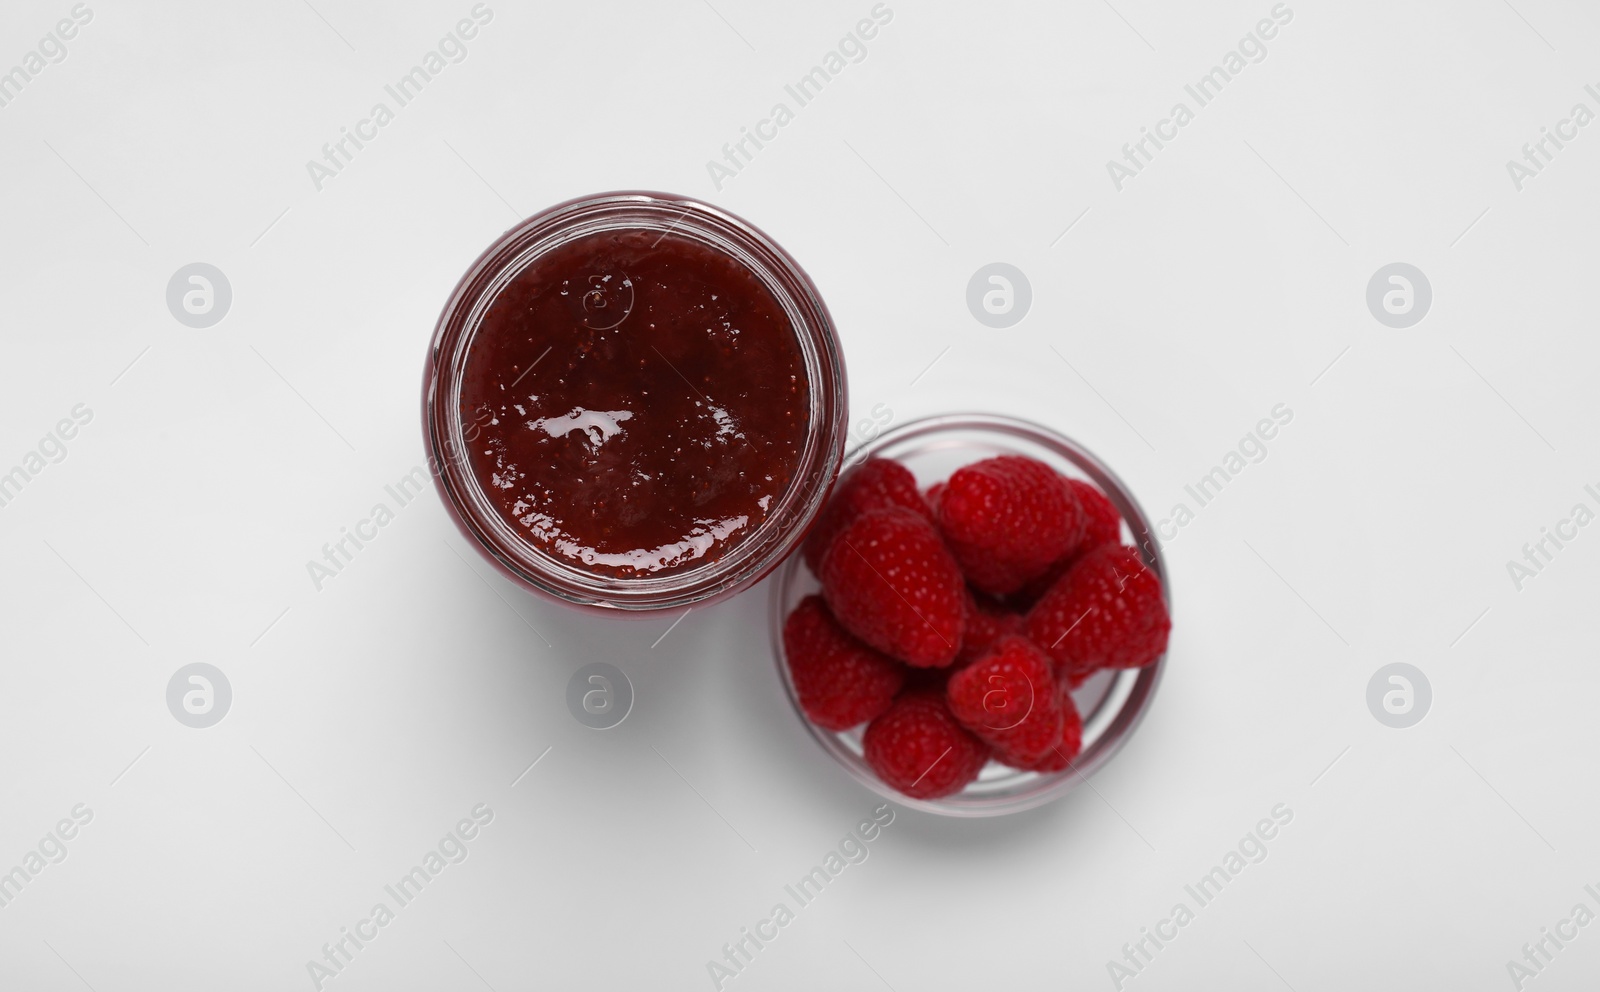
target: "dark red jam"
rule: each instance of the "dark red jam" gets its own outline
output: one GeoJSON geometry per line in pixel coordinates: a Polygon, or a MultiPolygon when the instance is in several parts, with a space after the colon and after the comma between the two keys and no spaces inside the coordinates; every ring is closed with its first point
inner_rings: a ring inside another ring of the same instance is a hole
{"type": "Polygon", "coordinates": [[[593,573],[623,578],[663,575],[716,560],[757,528],[789,487],[804,448],[810,403],[804,361],[794,328],[778,299],[738,259],[686,236],[644,228],[581,236],[543,255],[504,287],[490,304],[465,359],[461,415],[471,471],[501,515],[533,543],[558,560],[593,573]]]}

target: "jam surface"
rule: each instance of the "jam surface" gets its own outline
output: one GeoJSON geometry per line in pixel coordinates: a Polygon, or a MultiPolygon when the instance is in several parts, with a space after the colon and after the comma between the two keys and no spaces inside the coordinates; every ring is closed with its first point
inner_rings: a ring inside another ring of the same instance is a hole
{"type": "Polygon", "coordinates": [[[754,531],[787,490],[802,452],[808,425],[809,395],[802,352],[784,308],[754,273],[734,258],[685,235],[633,228],[578,237],[543,256],[511,280],[491,303],[466,356],[461,398],[465,448],[472,472],[504,518],[547,554],[576,567],[614,577],[652,577],[716,560],[754,531]]]}

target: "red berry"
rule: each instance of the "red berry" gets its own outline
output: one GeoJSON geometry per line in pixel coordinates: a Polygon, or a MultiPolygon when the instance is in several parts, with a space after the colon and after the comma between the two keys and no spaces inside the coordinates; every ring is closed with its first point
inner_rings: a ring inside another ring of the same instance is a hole
{"type": "Polygon", "coordinates": [[[1026,617],[1025,632],[1055,660],[1062,676],[1082,675],[1099,668],[1137,668],[1155,661],[1165,650],[1170,624],[1158,577],[1148,569],[1134,548],[1105,544],[1085,555],[1043,596],[1026,617]]]}
{"type": "Polygon", "coordinates": [[[1072,491],[1084,513],[1085,527],[1083,536],[1074,547],[1050,564],[1044,573],[1030,580],[1015,594],[1006,599],[1022,611],[1030,608],[1083,555],[1101,545],[1120,543],[1121,515],[1103,493],[1092,484],[1082,480],[1069,478],[1063,480],[1072,491]]]}
{"type": "Polygon", "coordinates": [[[1046,751],[1038,760],[1018,767],[1039,772],[1056,772],[1066,770],[1081,751],[1083,726],[1081,716],[1070,694],[1063,693],[1061,699],[1063,718],[1061,735],[1057,743],[1046,751]]]}
{"type": "Polygon", "coordinates": [[[957,792],[976,777],[988,758],[989,748],[954,718],[940,693],[924,691],[904,694],[868,726],[863,738],[864,759],[885,782],[912,798],[933,798],[957,792]]]}
{"type": "Polygon", "coordinates": [[[1008,633],[1020,633],[1023,619],[1021,614],[1006,611],[985,601],[981,604],[968,593],[962,646],[955,659],[950,665],[937,668],[910,668],[903,692],[930,689],[942,692],[952,674],[980,657],[997,638],[1008,633]]]}
{"type": "Polygon", "coordinates": [[[950,665],[961,646],[966,594],[960,571],[932,524],[924,517],[903,508],[885,508],[863,512],[838,533],[822,561],[819,573],[823,594],[841,626],[869,645],[912,666],[935,667],[950,665]]]}
{"type": "Polygon", "coordinates": [[[1073,493],[1054,470],[1040,461],[1022,456],[1006,455],[982,460],[957,470],[948,481],[939,502],[938,522],[968,580],[981,591],[997,595],[1013,593],[1080,542],[1084,525],[1082,512],[1073,493]]]}
{"type": "Polygon", "coordinates": [[[1071,553],[1077,556],[1104,544],[1120,544],[1122,515],[1106,496],[1094,484],[1079,479],[1069,478],[1065,481],[1076,497],[1084,513],[1085,527],[1083,536],[1071,553]]]}
{"type": "Polygon", "coordinates": [[[962,646],[954,665],[958,667],[971,662],[983,655],[1002,635],[1022,633],[1023,615],[986,602],[980,602],[969,594],[967,598],[966,622],[962,646]]]}
{"type": "Polygon", "coordinates": [[[932,515],[932,519],[937,520],[939,504],[946,486],[945,482],[938,482],[929,487],[924,493],[924,499],[932,515]]]}
{"type": "Polygon", "coordinates": [[[914,510],[932,520],[932,515],[911,472],[898,462],[880,458],[870,458],[843,475],[838,481],[828,504],[818,518],[802,549],[803,558],[813,574],[817,574],[827,550],[835,536],[859,514],[871,509],[899,506],[914,510]]]}
{"type": "Polygon", "coordinates": [[[952,713],[961,723],[995,749],[996,758],[1016,768],[1043,759],[1052,747],[1060,743],[1062,719],[1061,693],[1054,678],[1050,658],[1024,637],[1004,636],[985,656],[951,675],[945,694],[952,713]]]}
{"type": "Polygon", "coordinates": [[[891,659],[854,639],[838,624],[819,595],[807,596],[787,619],[783,633],[784,649],[798,700],[805,713],[816,725],[833,730],[845,730],[872,719],[886,710],[904,682],[906,669],[891,659]]]}

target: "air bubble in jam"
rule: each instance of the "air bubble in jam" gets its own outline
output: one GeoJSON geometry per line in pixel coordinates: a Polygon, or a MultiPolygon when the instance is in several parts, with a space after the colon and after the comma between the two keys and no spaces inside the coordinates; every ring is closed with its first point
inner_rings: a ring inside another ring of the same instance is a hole
{"type": "Polygon", "coordinates": [[[758,528],[791,485],[804,448],[810,404],[800,346],[785,310],[757,275],[726,253],[682,234],[636,229],[584,235],[554,249],[507,283],[487,310],[466,358],[461,394],[462,411],[490,410],[468,457],[474,475],[501,516],[541,550],[571,566],[611,577],[654,577],[717,561],[758,528]]]}

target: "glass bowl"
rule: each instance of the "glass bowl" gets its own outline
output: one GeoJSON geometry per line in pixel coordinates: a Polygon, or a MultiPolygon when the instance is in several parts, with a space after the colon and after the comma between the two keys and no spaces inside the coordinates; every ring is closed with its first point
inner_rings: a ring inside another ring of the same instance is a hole
{"type": "MultiPolygon", "coordinates": [[[[770,623],[777,668],[795,713],[821,747],[861,784],[899,805],[941,815],[968,817],[994,816],[1033,808],[1063,796],[1109,761],[1135,729],[1151,701],[1166,660],[1165,654],[1144,669],[1098,671],[1071,694],[1084,721],[1082,750],[1069,769],[1045,773],[1017,770],[990,760],[976,779],[958,793],[935,799],[912,799],[882,781],[863,759],[863,725],[840,733],[814,725],[799,706],[784,650],[782,631],[786,618],[804,597],[820,587],[797,553],[777,572],[771,587],[770,623]]],[[[1123,542],[1138,548],[1147,566],[1161,579],[1164,600],[1171,611],[1170,586],[1152,525],[1128,489],[1114,473],[1079,444],[1043,426],[1009,417],[978,414],[950,414],[916,420],[892,429],[851,452],[845,468],[877,455],[899,461],[914,473],[921,488],[945,479],[957,468],[994,455],[1017,454],[1035,457],[1064,474],[1094,483],[1122,514],[1123,542]]]]}

